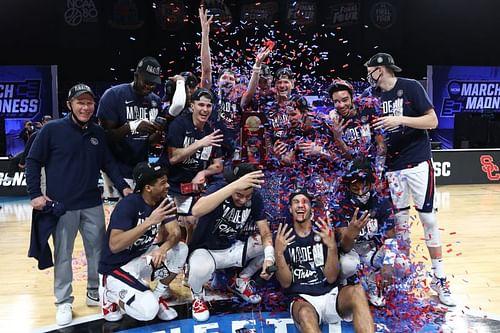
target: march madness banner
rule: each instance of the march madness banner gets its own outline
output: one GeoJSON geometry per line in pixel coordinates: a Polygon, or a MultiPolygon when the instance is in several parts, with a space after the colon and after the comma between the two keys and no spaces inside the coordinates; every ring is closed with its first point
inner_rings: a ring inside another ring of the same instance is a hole
{"type": "Polygon", "coordinates": [[[453,138],[454,118],[455,114],[463,112],[500,112],[500,67],[445,66],[428,66],[427,70],[428,78],[428,92],[434,104],[439,121],[437,132],[439,139],[443,144],[443,148],[453,148],[453,138]]]}

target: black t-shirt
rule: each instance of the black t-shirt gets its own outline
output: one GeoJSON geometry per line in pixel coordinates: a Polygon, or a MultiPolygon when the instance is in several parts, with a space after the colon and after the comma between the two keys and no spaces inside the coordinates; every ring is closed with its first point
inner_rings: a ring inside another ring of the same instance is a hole
{"type": "MultiPolygon", "coordinates": [[[[207,168],[210,164],[212,159],[220,157],[220,150],[212,146],[199,149],[197,152],[185,160],[169,167],[169,181],[170,189],[173,193],[180,194],[180,183],[189,183],[195,177],[198,172],[207,168]]],[[[184,113],[173,120],[169,127],[167,141],[167,147],[185,148],[213,132],[212,128],[207,122],[201,131],[194,126],[192,118],[192,113],[184,113]]]]}
{"type": "MultiPolygon", "coordinates": [[[[431,159],[431,149],[430,142],[427,130],[417,129],[404,126],[400,126],[396,129],[386,133],[388,138],[387,144],[388,150],[386,162],[389,170],[391,171],[404,169],[424,161],[431,159]]],[[[418,81],[405,78],[397,78],[394,88],[389,91],[384,92],[379,89],[371,89],[371,93],[381,99],[383,112],[383,116],[401,116],[416,117],[424,115],[426,111],[434,108],[434,107],[423,87],[418,81]]]]}
{"type": "MultiPolygon", "coordinates": [[[[204,216],[200,217],[193,235],[193,238],[190,244],[190,252],[198,248],[202,248],[214,250],[225,249],[229,248],[237,240],[246,240],[249,234],[245,231],[256,229],[256,222],[266,219],[262,197],[258,191],[254,190],[251,200],[243,207],[236,207],[231,197],[228,198],[211,212],[204,216]]],[[[209,186],[204,196],[214,193],[223,187],[228,184],[222,183],[215,183],[209,186]]]]}
{"type": "Polygon", "coordinates": [[[309,235],[303,238],[298,236],[293,230],[292,235],[295,235],[295,239],[290,243],[283,254],[292,274],[292,282],[289,288],[285,288],[285,293],[289,296],[295,296],[301,294],[305,294],[314,296],[318,296],[326,294],[333,288],[337,286],[337,281],[330,285],[324,275],[324,270],[327,259],[328,249],[322,242],[321,238],[315,237],[315,233],[311,231],[309,235]]]}

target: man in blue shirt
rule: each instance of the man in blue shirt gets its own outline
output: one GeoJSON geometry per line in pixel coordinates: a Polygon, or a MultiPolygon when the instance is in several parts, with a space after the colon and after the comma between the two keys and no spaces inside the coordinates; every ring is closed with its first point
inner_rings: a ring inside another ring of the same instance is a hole
{"type": "Polygon", "coordinates": [[[119,201],[112,213],[106,234],[103,238],[103,250],[99,265],[102,282],[100,287],[101,303],[104,319],[108,321],[116,321],[122,318],[121,310],[137,320],[146,321],[151,320],[156,316],[163,320],[171,320],[177,317],[177,312],[168,306],[166,299],[169,295],[168,285],[182,269],[186,259],[188,250],[186,245],[180,241],[180,230],[175,218],[176,209],[174,203],[167,195],[169,185],[166,170],[158,166],[152,166],[143,161],[134,168],[135,193],[119,201]],[[147,280],[159,280],[154,292],[150,291],[147,280]],[[154,244],[157,237],[161,238],[162,243],[154,244]]]}
{"type": "Polygon", "coordinates": [[[97,116],[101,125],[106,131],[110,149],[119,164],[121,172],[132,186],[132,171],[136,164],[148,160],[149,145],[159,142],[163,129],[155,121],[156,117],[160,115],[161,105],[161,100],[153,91],[157,85],[161,84],[160,73],[161,68],[159,63],[154,57],[144,57],[138,64],[134,76],[134,82],[117,85],[106,90],[100,100],[97,112],[97,116]]]}
{"type": "Polygon", "coordinates": [[[444,269],[440,236],[434,205],[435,180],[431,152],[431,146],[427,130],[437,128],[438,120],[433,105],[421,84],[415,80],[395,76],[395,72],[400,72],[401,68],[395,65],[393,57],[386,53],[377,53],[365,63],[368,73],[368,80],[372,86],[365,93],[379,97],[382,104],[383,116],[374,121],[373,125],[376,130],[383,129],[387,135],[387,174],[392,200],[397,210],[396,217],[396,233],[403,243],[401,248],[409,252],[410,228],[408,223],[410,206],[410,194],[413,200],[424,229],[425,241],[431,258],[434,275],[430,285],[438,294],[441,303],[450,306],[456,305],[448,286],[444,269]]]}
{"type": "Polygon", "coordinates": [[[101,251],[101,242],[104,232],[104,214],[98,182],[101,169],[107,173],[124,196],[132,192],[122,177],[117,165],[109,151],[104,130],[93,122],[92,118],[95,108],[95,95],[87,85],[77,84],[70,89],[67,102],[70,112],[65,118],[52,121],[47,124],[39,131],[28,154],[26,170],[27,189],[34,209],[42,210],[49,201],[56,201],[64,205],[66,212],[58,221],[54,235],[54,290],[57,308],[56,320],[59,325],[69,324],[72,320],[72,268],[71,264],[75,238],[79,230],[82,236],[88,265],[87,306],[98,306],[98,282],[97,266],[101,251]],[[40,183],[42,166],[45,168],[46,180],[46,195],[43,194],[40,183]]]}
{"type": "Polygon", "coordinates": [[[193,295],[192,317],[198,321],[206,321],[209,317],[209,310],[204,298],[204,285],[216,270],[234,267],[243,267],[243,269],[233,281],[229,287],[247,302],[254,303],[259,303],[262,299],[255,291],[251,278],[261,267],[263,272],[259,275],[266,280],[272,276],[266,271],[268,267],[274,264],[274,250],[272,244],[272,236],[265,216],[262,198],[256,189],[262,186],[264,174],[251,164],[239,164],[227,178],[228,183],[216,183],[212,184],[194,206],[192,211],[194,216],[199,217],[198,225],[194,232],[192,242],[190,243],[189,272],[189,282],[193,295]]]}
{"type": "Polygon", "coordinates": [[[312,222],[311,197],[305,190],[297,190],[289,196],[289,207],[293,225],[280,224],[275,239],[275,250],[277,270],[276,277],[280,284],[285,290],[285,294],[293,299],[290,306],[291,316],[300,332],[320,332],[321,323],[335,324],[343,320],[353,321],[355,332],[374,332],[374,326],[364,291],[360,285],[350,285],[338,288],[338,279],[340,271],[337,244],[335,238],[335,232],[322,218],[317,222],[312,222]]]}

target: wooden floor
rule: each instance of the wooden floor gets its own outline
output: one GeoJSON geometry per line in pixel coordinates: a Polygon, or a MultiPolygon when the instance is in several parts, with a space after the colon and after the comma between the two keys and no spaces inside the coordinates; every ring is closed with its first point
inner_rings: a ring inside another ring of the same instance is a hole
{"type": "MultiPolygon", "coordinates": [[[[459,306],[465,310],[477,311],[500,314],[500,185],[438,186],[439,221],[443,241],[446,270],[451,282],[451,288],[459,302],[459,306]]],[[[36,268],[36,260],[26,257],[29,241],[31,210],[28,199],[7,200],[0,197],[0,272],[0,332],[29,332],[36,328],[55,324],[55,311],[53,293],[53,273],[51,269],[40,271],[36,268]]],[[[78,238],[73,261],[74,271],[74,318],[100,313],[97,308],[89,308],[85,306],[85,261],[80,238],[78,238]]],[[[428,255],[421,239],[423,236],[422,227],[415,218],[412,235],[415,252],[414,260],[426,262],[429,267],[428,255]]],[[[186,293],[178,288],[177,293],[186,293]]]]}

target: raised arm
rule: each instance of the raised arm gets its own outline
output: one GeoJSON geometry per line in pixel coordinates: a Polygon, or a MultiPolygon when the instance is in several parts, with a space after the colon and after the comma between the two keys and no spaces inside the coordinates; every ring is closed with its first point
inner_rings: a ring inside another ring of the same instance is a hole
{"type": "Polygon", "coordinates": [[[192,215],[196,217],[200,217],[205,215],[211,212],[225,200],[237,191],[243,190],[250,187],[259,188],[264,181],[263,180],[264,175],[262,171],[255,171],[245,175],[233,182],[223,187],[217,191],[206,196],[201,197],[195,204],[192,209],[192,215]]]}
{"type": "Polygon", "coordinates": [[[200,22],[201,28],[201,71],[202,69],[201,78],[201,88],[211,89],[212,84],[211,55],[209,43],[209,39],[210,25],[212,22],[213,16],[207,17],[207,11],[202,4],[199,9],[200,22]]]}
{"type": "Polygon", "coordinates": [[[252,75],[249,84],[245,93],[243,94],[240,105],[243,111],[248,106],[252,99],[255,94],[258,84],[260,76],[260,72],[262,63],[267,57],[272,50],[268,47],[267,47],[260,50],[256,57],[254,67],[253,65],[252,75]]]}

